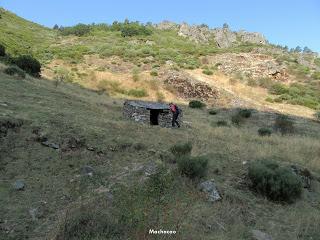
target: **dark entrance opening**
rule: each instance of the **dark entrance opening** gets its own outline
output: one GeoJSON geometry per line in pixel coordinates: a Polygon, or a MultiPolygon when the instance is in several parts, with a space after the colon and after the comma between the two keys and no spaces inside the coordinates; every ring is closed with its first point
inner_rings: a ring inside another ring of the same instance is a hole
{"type": "Polygon", "coordinates": [[[150,124],[153,125],[159,125],[159,121],[158,121],[160,110],[152,109],[150,111],[150,124]]]}

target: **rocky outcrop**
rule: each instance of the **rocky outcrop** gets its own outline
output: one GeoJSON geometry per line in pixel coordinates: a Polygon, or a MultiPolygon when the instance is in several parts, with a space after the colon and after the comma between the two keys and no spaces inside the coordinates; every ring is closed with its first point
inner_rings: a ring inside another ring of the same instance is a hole
{"type": "Polygon", "coordinates": [[[154,27],[160,30],[178,30],[179,28],[179,24],[176,24],[176,23],[165,20],[158,24],[155,24],[154,27]]]}
{"type": "Polygon", "coordinates": [[[208,43],[212,35],[212,33],[207,26],[199,26],[195,25],[191,26],[185,23],[182,23],[180,26],[178,33],[179,36],[187,37],[191,40],[197,43],[208,43]]]}
{"type": "Polygon", "coordinates": [[[228,48],[238,44],[242,42],[258,44],[265,44],[268,42],[265,38],[261,33],[253,32],[242,31],[236,32],[232,31],[227,27],[211,29],[207,26],[203,24],[204,25],[190,25],[186,23],[178,24],[172,22],[166,21],[154,25],[155,28],[162,30],[173,30],[177,31],[178,35],[189,39],[197,43],[209,43],[210,39],[214,38],[216,43],[219,48],[228,48]]]}
{"type": "Polygon", "coordinates": [[[167,72],[162,76],[161,76],[165,84],[170,86],[174,88],[176,92],[177,95],[182,98],[189,99],[196,99],[207,100],[211,98],[218,98],[219,93],[218,92],[218,91],[205,83],[198,81],[194,79],[189,75],[188,74],[176,71],[169,71],[171,72],[167,72]]]}
{"type": "Polygon", "coordinates": [[[256,44],[266,44],[267,42],[267,41],[264,36],[260,33],[256,32],[249,32],[242,30],[237,33],[243,43],[244,42],[256,44]]]}
{"type": "Polygon", "coordinates": [[[218,47],[222,48],[226,48],[231,47],[237,42],[237,37],[236,33],[229,30],[229,28],[217,28],[211,31],[214,35],[214,39],[218,47]]]}
{"type": "Polygon", "coordinates": [[[207,195],[208,201],[213,202],[215,202],[221,200],[221,197],[218,191],[215,183],[214,180],[210,180],[200,183],[198,187],[200,191],[205,192],[207,195]]]}
{"type": "Polygon", "coordinates": [[[216,65],[219,70],[226,74],[231,76],[239,73],[243,76],[255,79],[266,77],[282,81],[287,81],[289,76],[286,67],[282,65],[275,61],[275,59],[267,55],[262,54],[244,53],[226,53],[224,54],[218,54],[214,56],[207,58],[210,64],[216,65]]]}

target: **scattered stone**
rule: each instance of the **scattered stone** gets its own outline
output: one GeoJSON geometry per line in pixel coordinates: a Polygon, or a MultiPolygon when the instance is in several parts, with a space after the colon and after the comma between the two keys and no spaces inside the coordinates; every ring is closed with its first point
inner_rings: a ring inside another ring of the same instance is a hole
{"type": "Polygon", "coordinates": [[[55,149],[59,149],[59,145],[54,143],[52,143],[48,141],[41,142],[42,145],[55,149]]]}
{"type": "Polygon", "coordinates": [[[23,180],[17,180],[13,185],[14,189],[20,191],[25,189],[25,184],[23,180]]]}
{"type": "Polygon", "coordinates": [[[151,162],[145,166],[144,167],[144,173],[147,177],[148,176],[152,175],[156,173],[158,168],[157,169],[157,164],[155,162],[151,162]]]}
{"type": "Polygon", "coordinates": [[[204,192],[207,193],[208,197],[208,199],[210,202],[214,202],[222,199],[218,191],[214,182],[214,180],[209,180],[204,182],[203,182],[199,184],[199,190],[204,192]]]}
{"type": "Polygon", "coordinates": [[[176,23],[165,20],[165,21],[162,22],[158,24],[153,25],[156,26],[154,27],[160,30],[178,30],[179,28],[179,24],[176,24],[176,23]]]}
{"type": "Polygon", "coordinates": [[[154,57],[153,56],[149,56],[145,58],[147,60],[151,62],[154,61],[154,57]]]}
{"type": "Polygon", "coordinates": [[[155,42],[150,40],[147,40],[146,43],[146,45],[153,46],[151,45],[155,45],[155,42]]]}
{"type": "Polygon", "coordinates": [[[29,213],[33,221],[35,221],[43,215],[39,210],[39,208],[31,208],[30,210],[29,208],[29,213]]]}
{"type": "Polygon", "coordinates": [[[272,240],[272,237],[269,235],[259,230],[253,230],[251,231],[253,239],[258,240],[272,240]]]}
{"type": "Polygon", "coordinates": [[[212,31],[214,35],[214,39],[216,43],[219,48],[228,48],[234,46],[237,41],[237,37],[236,33],[229,30],[229,28],[216,28],[213,30],[212,31]]]}
{"type": "Polygon", "coordinates": [[[169,71],[164,75],[162,77],[165,84],[174,87],[179,97],[183,98],[192,99],[199,99],[205,101],[209,99],[210,98],[217,99],[219,95],[219,93],[217,89],[215,89],[207,84],[203,82],[197,80],[191,77],[189,74],[176,71],[171,70],[173,71],[169,71]]]}
{"type": "Polygon", "coordinates": [[[87,148],[88,151],[94,151],[95,149],[93,147],[89,146],[87,148]]]}
{"type": "Polygon", "coordinates": [[[87,165],[87,166],[82,167],[81,172],[82,174],[88,176],[92,177],[94,172],[94,169],[90,166],[87,165]]]}

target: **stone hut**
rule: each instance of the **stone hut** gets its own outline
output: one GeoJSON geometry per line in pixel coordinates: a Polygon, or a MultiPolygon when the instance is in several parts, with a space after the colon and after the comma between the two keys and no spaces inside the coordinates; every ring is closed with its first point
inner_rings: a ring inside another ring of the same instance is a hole
{"type": "MultiPolygon", "coordinates": [[[[128,119],[134,120],[134,121],[146,124],[153,125],[158,125],[162,127],[172,127],[172,115],[168,106],[170,105],[156,102],[143,101],[137,100],[125,100],[123,108],[123,116],[128,119]]],[[[180,114],[178,120],[180,124],[181,121],[180,114]]]]}

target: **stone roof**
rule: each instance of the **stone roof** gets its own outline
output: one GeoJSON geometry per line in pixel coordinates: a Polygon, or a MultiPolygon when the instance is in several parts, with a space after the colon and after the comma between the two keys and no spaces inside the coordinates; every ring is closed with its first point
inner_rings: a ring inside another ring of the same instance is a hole
{"type": "Polygon", "coordinates": [[[134,107],[144,108],[148,109],[165,110],[169,110],[169,106],[170,105],[157,102],[144,101],[136,100],[128,100],[124,103],[130,105],[134,107]]]}

